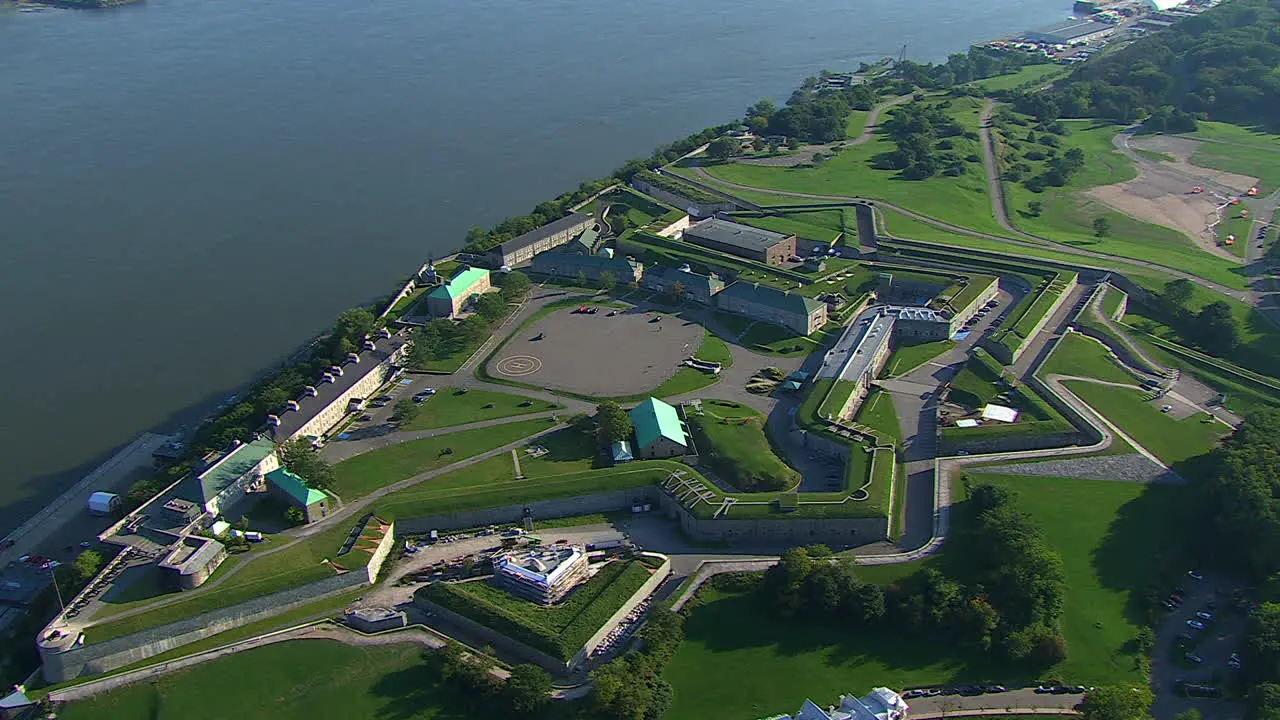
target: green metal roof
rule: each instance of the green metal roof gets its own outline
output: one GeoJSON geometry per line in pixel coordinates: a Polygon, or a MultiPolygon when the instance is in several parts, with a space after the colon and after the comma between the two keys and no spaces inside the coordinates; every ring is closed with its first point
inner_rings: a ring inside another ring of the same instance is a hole
{"type": "Polygon", "coordinates": [[[800,295],[756,283],[737,281],[721,292],[730,297],[738,297],[755,303],[773,307],[786,311],[800,314],[809,315],[821,308],[823,303],[800,295]]]}
{"type": "Polygon", "coordinates": [[[285,468],[280,468],[266,474],[266,480],[280,488],[305,506],[310,506],[325,499],[325,493],[308,486],[304,479],[285,468]]]}
{"type": "Polygon", "coordinates": [[[638,447],[646,447],[660,437],[665,437],[683,446],[688,447],[686,435],[676,410],[673,406],[651,397],[631,410],[629,414],[636,433],[638,447]]]}
{"type": "Polygon", "coordinates": [[[198,476],[200,492],[203,497],[199,502],[207,503],[251,470],[275,449],[274,443],[269,438],[262,438],[236,448],[198,476]]]}
{"type": "Polygon", "coordinates": [[[432,298],[452,300],[462,295],[489,273],[487,269],[467,267],[453,276],[448,282],[437,287],[428,295],[432,298]]]}

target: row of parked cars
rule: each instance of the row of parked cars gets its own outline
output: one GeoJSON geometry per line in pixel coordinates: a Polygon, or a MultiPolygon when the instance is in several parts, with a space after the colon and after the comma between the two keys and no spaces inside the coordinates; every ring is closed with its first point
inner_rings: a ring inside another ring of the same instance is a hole
{"type": "Polygon", "coordinates": [[[938,688],[918,688],[904,691],[901,696],[905,699],[921,697],[933,697],[951,695],[973,696],[990,693],[1003,693],[1009,691],[1005,686],[996,684],[971,684],[952,687],[938,688]]]}

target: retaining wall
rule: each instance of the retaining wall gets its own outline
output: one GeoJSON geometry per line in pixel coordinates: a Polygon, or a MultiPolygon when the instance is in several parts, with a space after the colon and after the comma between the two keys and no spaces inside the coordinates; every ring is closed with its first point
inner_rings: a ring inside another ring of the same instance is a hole
{"type": "Polygon", "coordinates": [[[425,598],[419,593],[415,593],[413,602],[417,607],[431,615],[441,617],[447,622],[461,627],[470,635],[480,639],[486,644],[504,653],[516,655],[536,664],[555,675],[563,675],[567,668],[566,663],[542,651],[515,640],[453,611],[436,604],[425,598]]]}
{"type": "Polygon", "coordinates": [[[694,516],[675,499],[663,492],[659,504],[668,516],[677,519],[683,532],[694,540],[708,542],[742,543],[776,545],[805,544],[819,542],[838,546],[858,544],[888,538],[889,517],[808,519],[802,518],[777,517],[754,519],[735,519],[729,518],[701,519],[694,516]]]}
{"type": "Polygon", "coordinates": [[[648,485],[633,488],[577,497],[533,502],[479,510],[440,514],[416,518],[407,518],[396,521],[401,534],[423,534],[433,530],[443,531],[519,522],[524,518],[526,509],[537,519],[590,514],[629,509],[637,498],[652,504],[661,493],[656,486],[648,485]]]}
{"type": "Polygon", "coordinates": [[[570,666],[577,666],[586,661],[591,654],[630,612],[651,595],[656,588],[671,574],[671,562],[667,556],[656,553],[646,553],[639,554],[648,557],[661,559],[662,563],[646,582],[590,637],[570,662],[570,666]]]}
{"type": "Polygon", "coordinates": [[[81,645],[65,651],[38,644],[43,666],[42,673],[47,682],[59,682],[83,675],[102,674],[241,626],[276,615],[350,588],[368,584],[368,574],[361,570],[345,573],[289,590],[258,598],[226,608],[106,641],[81,645]]]}
{"type": "MultiPolygon", "coordinates": [[[[366,569],[368,582],[372,585],[376,580],[381,568],[386,559],[395,545],[396,539],[396,524],[392,521],[386,533],[373,553],[366,569]]],[[[377,521],[376,517],[370,521],[377,521]]]]}
{"type": "Polygon", "coordinates": [[[1064,432],[1058,433],[957,441],[938,438],[938,452],[943,455],[953,455],[962,450],[972,454],[984,454],[1046,449],[1082,444],[1082,434],[1078,432],[1064,432]]]}
{"type": "MultiPolygon", "coordinates": [[[[1030,332],[1025,335],[1016,350],[1011,351],[1005,346],[991,339],[992,335],[985,337],[982,342],[982,346],[1004,365],[1010,365],[1016,362],[1031,345],[1033,340],[1043,329],[1059,310],[1079,283],[1077,277],[1066,284],[1050,307],[1037,322],[1030,332]]],[[[1023,299],[1033,305],[1038,301],[1039,296],[1023,299]]],[[[1047,286],[1043,292],[1051,292],[1051,288],[1047,286]]],[[[1011,326],[1007,331],[1013,333],[1011,326]]]]}

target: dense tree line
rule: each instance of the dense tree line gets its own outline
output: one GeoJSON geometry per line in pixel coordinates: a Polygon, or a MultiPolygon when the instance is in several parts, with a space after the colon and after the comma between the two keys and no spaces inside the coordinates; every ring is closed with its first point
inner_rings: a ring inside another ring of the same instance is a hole
{"type": "Polygon", "coordinates": [[[842,140],[847,137],[847,120],[853,110],[869,110],[878,102],[879,95],[877,83],[859,83],[847,88],[825,88],[825,82],[830,73],[824,70],[822,75],[807,78],[797,90],[793,92],[783,107],[778,107],[772,100],[764,99],[748,107],[744,115],[744,122],[756,135],[776,135],[822,143],[842,140]]]}
{"type": "Polygon", "coordinates": [[[830,550],[823,545],[789,549],[765,574],[759,586],[760,597],[775,612],[784,616],[803,616],[849,624],[858,627],[875,627],[885,620],[896,630],[945,640],[984,653],[994,653],[1011,660],[1046,668],[1066,658],[1066,647],[1057,624],[1065,599],[1066,580],[1060,556],[1048,546],[1028,516],[1017,508],[1015,495],[1006,488],[984,484],[971,489],[969,500],[952,509],[955,522],[949,544],[951,558],[964,558],[945,574],[930,567],[886,588],[858,581],[853,563],[832,560],[830,550]]]}
{"type": "Polygon", "coordinates": [[[1221,357],[1229,357],[1240,347],[1241,341],[1240,329],[1229,304],[1220,300],[1204,306],[1198,310],[1192,310],[1189,305],[1194,295],[1194,284],[1188,279],[1179,279],[1166,284],[1160,293],[1151,294],[1151,304],[1159,316],[1178,332],[1185,341],[1209,354],[1221,357]]]}
{"type": "Polygon", "coordinates": [[[949,56],[945,62],[940,64],[927,63],[921,64],[906,60],[894,63],[894,73],[904,83],[926,89],[946,89],[970,82],[1015,72],[1023,66],[1045,61],[1025,52],[974,46],[965,53],[955,53],[949,56]]]}
{"type": "Polygon", "coordinates": [[[1011,92],[1007,97],[1021,111],[1041,117],[1098,117],[1121,123],[1135,122],[1150,114],[1153,130],[1184,131],[1194,129],[1195,118],[1241,123],[1273,123],[1280,114],[1280,16],[1280,5],[1273,0],[1232,0],[1192,18],[1181,20],[1167,30],[1140,39],[1118,52],[1093,59],[1045,92],[1011,92]]]}
{"type": "MultiPolygon", "coordinates": [[[[922,180],[941,172],[952,177],[964,174],[966,159],[956,151],[955,138],[977,139],[977,133],[967,130],[945,111],[952,106],[949,101],[940,103],[913,102],[892,110],[887,119],[881,122],[881,129],[896,145],[896,150],[879,155],[873,160],[878,169],[899,170],[905,179],[922,180]]],[[[974,155],[974,161],[981,161],[974,155]]]]}
{"type": "Polygon", "coordinates": [[[515,716],[533,718],[543,717],[551,702],[552,680],[550,675],[540,667],[530,664],[522,664],[511,667],[508,679],[502,680],[491,673],[492,667],[487,658],[466,654],[457,644],[450,642],[438,651],[424,651],[424,659],[442,683],[453,690],[462,707],[474,717],[515,716]]]}
{"type": "Polygon", "coordinates": [[[591,672],[590,677],[594,685],[586,704],[585,716],[601,720],[658,720],[670,704],[672,695],[671,687],[662,677],[664,669],[674,655],[684,637],[683,617],[660,605],[650,610],[645,624],[639,633],[640,649],[630,651],[591,672]]]}

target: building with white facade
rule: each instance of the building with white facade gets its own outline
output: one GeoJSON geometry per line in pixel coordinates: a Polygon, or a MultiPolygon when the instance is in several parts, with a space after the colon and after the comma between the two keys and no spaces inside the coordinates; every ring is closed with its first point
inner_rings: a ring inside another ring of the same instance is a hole
{"type": "Polygon", "coordinates": [[[907,717],[908,706],[899,694],[882,687],[873,689],[868,695],[860,699],[854,696],[840,696],[840,706],[825,710],[810,700],[806,699],[800,710],[794,715],[779,715],[767,720],[902,720],[907,717]]]}
{"type": "Polygon", "coordinates": [[[494,573],[499,586],[513,594],[541,604],[548,605],[559,601],[578,584],[587,578],[589,563],[585,552],[580,547],[557,547],[502,554],[493,559],[494,573]]]}

